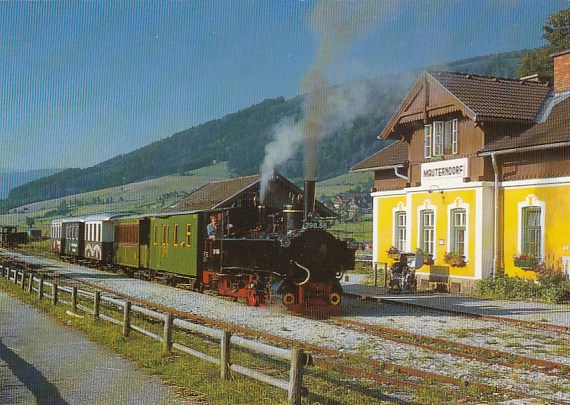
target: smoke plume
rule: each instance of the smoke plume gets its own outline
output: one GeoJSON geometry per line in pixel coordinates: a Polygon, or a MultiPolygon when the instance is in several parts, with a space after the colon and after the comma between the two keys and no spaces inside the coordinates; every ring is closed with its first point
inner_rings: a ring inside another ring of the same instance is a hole
{"type": "Polygon", "coordinates": [[[363,85],[345,85],[341,87],[331,87],[326,79],[327,75],[333,72],[335,67],[349,49],[354,40],[364,33],[371,20],[377,17],[381,10],[389,2],[330,2],[324,1],[317,4],[313,13],[309,19],[309,26],[316,34],[319,45],[314,62],[300,83],[301,90],[304,95],[303,117],[299,122],[287,117],[273,128],[273,139],[265,148],[266,155],[261,167],[262,176],[261,187],[261,198],[263,199],[267,190],[267,186],[275,168],[289,160],[299,148],[303,147],[305,170],[305,180],[316,180],[319,147],[323,138],[337,132],[350,125],[355,118],[369,112],[368,101],[369,90],[363,85]]]}

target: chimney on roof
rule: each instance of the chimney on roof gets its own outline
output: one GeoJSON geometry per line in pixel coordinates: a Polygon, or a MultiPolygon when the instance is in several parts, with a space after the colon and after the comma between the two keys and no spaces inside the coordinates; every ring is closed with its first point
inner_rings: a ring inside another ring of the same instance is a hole
{"type": "Polygon", "coordinates": [[[570,91],[570,49],[564,51],[558,52],[551,55],[553,59],[554,65],[554,92],[559,93],[567,91],[570,91]]]}

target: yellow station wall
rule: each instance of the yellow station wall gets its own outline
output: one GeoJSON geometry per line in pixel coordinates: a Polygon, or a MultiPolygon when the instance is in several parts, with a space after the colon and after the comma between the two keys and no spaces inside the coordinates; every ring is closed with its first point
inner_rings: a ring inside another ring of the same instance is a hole
{"type": "Polygon", "coordinates": [[[505,273],[509,276],[515,276],[532,279],[536,279],[536,272],[531,270],[525,270],[514,266],[513,256],[520,254],[518,247],[519,231],[519,203],[526,201],[530,204],[537,204],[537,200],[544,203],[544,259],[549,265],[560,261],[563,256],[570,256],[570,199],[570,184],[555,184],[557,185],[518,187],[504,187],[504,265],[505,273]]]}

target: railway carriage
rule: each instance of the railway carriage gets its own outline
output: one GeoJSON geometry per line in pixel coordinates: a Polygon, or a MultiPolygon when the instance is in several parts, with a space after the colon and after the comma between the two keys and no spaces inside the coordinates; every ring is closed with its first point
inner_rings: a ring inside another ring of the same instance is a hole
{"type": "Polygon", "coordinates": [[[64,242],[65,240],[63,236],[63,219],[57,219],[52,221],[50,234],[51,238],[50,245],[50,251],[60,256],[61,256],[64,250],[64,242]]]}
{"type": "Polygon", "coordinates": [[[0,229],[0,246],[11,247],[16,246],[20,244],[24,244],[28,243],[28,236],[27,232],[18,232],[17,227],[13,226],[2,226],[0,229]]]}
{"type": "Polygon", "coordinates": [[[61,219],[62,244],[61,256],[73,262],[76,262],[84,258],[85,234],[84,236],[85,224],[85,217],[71,217],[67,218],[61,219]]]}
{"type": "Polygon", "coordinates": [[[113,255],[113,247],[115,239],[115,220],[127,214],[96,214],[85,217],[84,234],[84,255],[85,259],[104,264],[112,263],[113,255]]]}
{"type": "Polygon", "coordinates": [[[135,269],[148,269],[150,226],[150,218],[147,216],[130,216],[117,219],[114,223],[115,239],[114,248],[113,263],[131,275],[135,269]]]}

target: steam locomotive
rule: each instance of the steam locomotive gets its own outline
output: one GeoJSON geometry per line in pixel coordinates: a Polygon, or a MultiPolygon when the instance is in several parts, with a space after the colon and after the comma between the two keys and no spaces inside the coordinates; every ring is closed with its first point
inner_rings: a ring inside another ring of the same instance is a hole
{"type": "Polygon", "coordinates": [[[245,300],[248,305],[261,306],[280,301],[290,310],[303,312],[309,310],[335,311],[339,308],[342,297],[341,279],[345,271],[354,268],[357,244],[354,239],[340,239],[331,234],[315,210],[314,182],[305,182],[305,194],[302,207],[299,200],[290,201],[280,210],[270,209],[255,202],[217,210],[203,210],[147,215],[107,214],[58,219],[52,222],[51,251],[70,261],[94,263],[104,266],[119,268],[128,274],[148,278],[162,278],[171,284],[185,284],[196,290],[210,289],[221,295],[245,300]]]}

